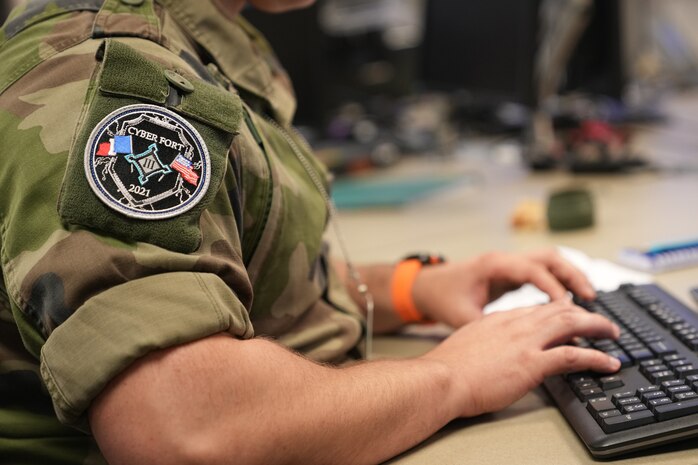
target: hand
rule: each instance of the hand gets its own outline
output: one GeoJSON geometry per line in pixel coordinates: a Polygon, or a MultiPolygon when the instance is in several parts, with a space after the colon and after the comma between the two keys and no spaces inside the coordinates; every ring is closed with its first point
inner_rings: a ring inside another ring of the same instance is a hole
{"type": "Polygon", "coordinates": [[[481,318],[484,306],[509,291],[514,290],[526,283],[531,283],[550,296],[552,300],[565,298],[568,290],[586,299],[593,299],[596,295],[585,275],[560,256],[556,249],[545,249],[521,254],[494,252],[482,255],[471,260],[424,267],[417,277],[413,290],[413,298],[418,309],[426,316],[454,327],[459,327],[474,320],[481,318]]]}
{"type": "Polygon", "coordinates": [[[461,328],[422,358],[442,362],[451,374],[451,393],[449,397],[456,416],[473,416],[502,409],[520,398],[531,389],[539,385],[545,377],[566,372],[575,372],[589,369],[600,372],[616,372],[620,367],[620,361],[596,350],[566,345],[560,346],[575,336],[598,338],[618,338],[620,330],[617,326],[602,316],[588,312],[574,305],[567,299],[544,305],[492,314],[461,328]]]}

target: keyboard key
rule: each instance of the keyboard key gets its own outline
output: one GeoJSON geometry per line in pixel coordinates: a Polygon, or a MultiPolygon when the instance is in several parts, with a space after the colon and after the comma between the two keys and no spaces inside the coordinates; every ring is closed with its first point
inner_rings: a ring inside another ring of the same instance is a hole
{"type": "Polygon", "coordinates": [[[686,401],[676,402],[669,404],[658,406],[655,409],[655,414],[658,420],[662,421],[687,415],[698,412],[698,399],[692,399],[686,401]]]}
{"type": "Polygon", "coordinates": [[[698,331],[694,328],[685,328],[674,332],[675,335],[679,336],[679,338],[695,339],[695,337],[691,337],[691,335],[696,335],[698,331]]]}
{"type": "Polygon", "coordinates": [[[667,392],[668,396],[675,400],[675,395],[680,393],[691,392],[691,388],[688,386],[682,385],[684,386],[675,386],[667,389],[667,392]]]}
{"type": "Polygon", "coordinates": [[[611,433],[648,424],[653,423],[654,421],[654,417],[651,411],[647,410],[643,410],[637,412],[605,418],[601,423],[602,429],[607,433],[611,433]]]}
{"type": "Polygon", "coordinates": [[[592,345],[597,349],[606,352],[613,350],[617,350],[618,346],[613,340],[607,339],[603,339],[592,342],[592,345]]]}
{"type": "Polygon", "coordinates": [[[676,360],[669,362],[668,361],[669,366],[673,369],[682,366],[689,365],[692,363],[685,359],[678,359],[680,360],[676,360]]]}
{"type": "Polygon", "coordinates": [[[653,383],[658,383],[666,380],[670,380],[675,379],[675,374],[671,371],[660,371],[653,373],[647,375],[648,380],[653,383]]]}
{"type": "Polygon", "coordinates": [[[586,401],[593,398],[603,397],[607,395],[599,388],[589,388],[587,389],[583,389],[578,392],[578,396],[582,401],[586,401]]]}
{"type": "Polygon", "coordinates": [[[603,419],[608,418],[615,416],[621,415],[620,411],[616,409],[612,410],[611,410],[600,412],[599,411],[598,416],[597,420],[599,421],[603,421],[603,419]]]}
{"type": "Polygon", "coordinates": [[[595,388],[599,388],[598,384],[594,381],[583,381],[585,382],[580,382],[574,385],[573,386],[573,390],[578,393],[580,391],[584,389],[595,388]]]}
{"type": "Polygon", "coordinates": [[[676,401],[683,401],[695,398],[698,398],[698,394],[696,392],[692,391],[688,391],[686,392],[678,393],[672,396],[673,400],[676,401]]]}
{"type": "Polygon", "coordinates": [[[626,368],[624,367],[632,366],[632,361],[626,353],[621,350],[614,350],[606,352],[607,354],[608,355],[618,359],[621,363],[621,368],[626,368]]]}
{"type": "Polygon", "coordinates": [[[616,393],[612,395],[612,399],[614,403],[617,403],[620,399],[624,398],[628,398],[635,397],[635,392],[631,391],[623,391],[625,392],[616,393]]]}
{"type": "Polygon", "coordinates": [[[581,373],[571,373],[566,376],[567,381],[571,384],[575,384],[580,382],[591,381],[595,381],[595,379],[592,375],[587,372],[581,373]]]}
{"type": "Polygon", "coordinates": [[[635,396],[631,397],[621,398],[615,402],[618,407],[620,407],[628,405],[636,404],[640,402],[639,398],[635,396]]]}
{"type": "Polygon", "coordinates": [[[685,378],[687,376],[694,375],[698,374],[698,368],[693,365],[685,365],[675,368],[674,372],[681,378],[685,378]]]}
{"type": "Polygon", "coordinates": [[[652,400],[664,397],[666,397],[666,394],[662,391],[652,391],[654,392],[649,392],[643,393],[640,397],[641,400],[646,403],[652,400]]]}
{"type": "Polygon", "coordinates": [[[684,320],[676,316],[672,316],[670,315],[663,319],[662,318],[662,322],[666,327],[670,327],[675,324],[684,322],[684,320]]]}
{"type": "Polygon", "coordinates": [[[662,398],[653,399],[648,402],[648,407],[649,405],[650,410],[654,411],[657,407],[662,405],[671,404],[672,402],[671,398],[666,397],[662,397],[662,398]]]}
{"type": "Polygon", "coordinates": [[[662,381],[661,386],[664,390],[677,386],[685,385],[685,382],[682,380],[670,380],[666,381],[662,381]]]}
{"type": "Polygon", "coordinates": [[[646,349],[646,345],[637,342],[633,343],[623,343],[621,342],[620,344],[623,349],[627,352],[640,350],[642,349],[646,349]]]}
{"type": "Polygon", "coordinates": [[[656,359],[646,360],[641,362],[640,365],[643,368],[647,368],[652,366],[663,365],[663,361],[655,358],[656,359]]]}
{"type": "Polygon", "coordinates": [[[596,398],[590,399],[587,405],[587,410],[597,419],[600,412],[617,409],[616,407],[612,402],[610,398],[606,397],[596,398]]]}
{"type": "Polygon", "coordinates": [[[599,379],[600,388],[604,390],[608,390],[618,388],[624,386],[624,383],[620,376],[606,376],[599,379]]]}
{"type": "Polygon", "coordinates": [[[640,369],[647,377],[650,373],[654,373],[660,371],[666,371],[669,369],[666,365],[660,364],[662,365],[655,365],[640,369]]]}
{"type": "Polygon", "coordinates": [[[628,350],[628,353],[631,358],[637,361],[641,361],[649,359],[655,356],[651,351],[643,346],[643,348],[635,350],[629,350],[626,346],[626,350],[628,350]]]}
{"type": "Polygon", "coordinates": [[[671,328],[672,332],[677,333],[685,329],[695,329],[689,324],[684,322],[682,323],[678,323],[671,326],[671,328]]]}
{"type": "Polygon", "coordinates": [[[659,334],[652,332],[650,332],[643,335],[642,336],[638,334],[638,335],[643,342],[647,344],[663,341],[664,339],[661,335],[657,335],[659,334]]]}
{"type": "Polygon", "coordinates": [[[647,410],[647,406],[641,403],[637,403],[639,404],[626,405],[621,408],[622,409],[622,413],[626,414],[644,410],[647,410]]]}
{"type": "Polygon", "coordinates": [[[661,341],[659,342],[654,342],[649,344],[649,349],[654,353],[659,356],[674,354],[676,353],[676,350],[671,346],[665,342],[661,341]]]}

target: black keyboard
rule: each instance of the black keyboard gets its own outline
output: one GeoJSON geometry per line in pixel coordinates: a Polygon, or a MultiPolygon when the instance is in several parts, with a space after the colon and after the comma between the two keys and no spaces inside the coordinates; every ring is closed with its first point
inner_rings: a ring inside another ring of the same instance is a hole
{"type": "Polygon", "coordinates": [[[655,285],[625,285],[615,291],[599,293],[597,300],[590,302],[578,301],[577,303],[592,312],[606,316],[620,326],[621,334],[618,340],[603,339],[599,340],[578,339],[575,344],[582,347],[593,347],[614,356],[622,362],[620,371],[611,375],[588,372],[551,377],[545,380],[544,385],[565,417],[594,457],[610,457],[698,435],[698,315],[655,285]]]}

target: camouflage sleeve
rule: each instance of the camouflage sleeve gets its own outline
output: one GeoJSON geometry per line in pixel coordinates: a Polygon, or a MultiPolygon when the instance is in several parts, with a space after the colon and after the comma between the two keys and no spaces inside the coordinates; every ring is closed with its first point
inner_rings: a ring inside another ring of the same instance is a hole
{"type": "Polygon", "coordinates": [[[239,99],[187,74],[187,65],[157,45],[140,39],[126,39],[99,49],[101,42],[89,40],[44,61],[0,95],[0,130],[2,146],[0,213],[2,241],[2,270],[15,321],[28,351],[41,360],[41,372],[60,420],[86,429],[85,410],[108,382],[132,362],[152,350],[180,344],[224,331],[242,339],[254,336],[248,315],[252,290],[241,256],[237,207],[238,183],[235,169],[225,169],[235,158],[228,159],[228,150],[239,119],[239,99]]]}

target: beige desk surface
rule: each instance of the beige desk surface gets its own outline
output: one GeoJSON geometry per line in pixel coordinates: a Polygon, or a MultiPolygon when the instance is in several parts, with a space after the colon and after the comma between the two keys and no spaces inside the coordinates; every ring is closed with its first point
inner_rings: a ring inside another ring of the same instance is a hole
{"type": "MultiPolygon", "coordinates": [[[[516,251],[554,245],[565,245],[579,249],[594,257],[615,259],[620,248],[632,244],[646,244],[698,237],[698,169],[671,170],[667,172],[621,175],[573,176],[565,173],[531,174],[515,163],[508,163],[510,147],[478,146],[464,148],[457,161],[435,161],[436,169],[462,170],[469,182],[434,198],[396,210],[364,211],[345,211],[340,214],[341,227],[353,260],[357,262],[390,261],[410,251],[440,251],[453,260],[494,249],[516,251]],[[571,185],[583,185],[592,191],[596,205],[597,221],[593,228],[576,232],[554,233],[544,230],[529,232],[514,232],[509,225],[509,215],[518,201],[528,198],[544,200],[550,190],[571,185]]],[[[425,442],[395,459],[389,464],[498,464],[562,465],[594,463],[583,444],[558,412],[543,389],[538,388],[502,412],[472,419],[454,421],[425,442]]],[[[615,461],[620,464],[698,464],[698,438],[615,461]]],[[[379,337],[374,345],[378,356],[403,357],[421,354],[429,349],[435,342],[401,337],[379,337]]],[[[698,268],[657,275],[655,280],[695,310],[688,292],[689,287],[698,284],[698,268]]],[[[668,133],[664,130],[639,137],[645,147],[662,146],[668,133]]],[[[698,137],[690,137],[694,149],[698,158],[698,137]]]]}

